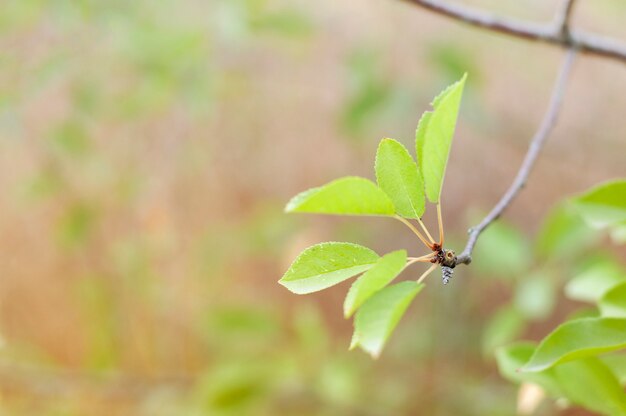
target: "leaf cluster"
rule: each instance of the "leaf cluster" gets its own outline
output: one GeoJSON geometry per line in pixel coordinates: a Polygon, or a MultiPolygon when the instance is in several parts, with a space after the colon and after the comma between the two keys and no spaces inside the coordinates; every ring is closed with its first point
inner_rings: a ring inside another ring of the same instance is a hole
{"type": "MultiPolygon", "coordinates": [[[[497,349],[496,357],[501,374],[512,382],[537,385],[549,395],[605,415],[626,415],[626,394],[623,389],[626,382],[626,355],[619,352],[626,349],[626,271],[616,263],[603,256],[588,263],[565,284],[564,291],[567,298],[595,305],[596,310],[585,314],[592,316],[582,317],[574,316],[560,325],[537,344],[529,342],[517,342],[497,349]]],[[[626,219],[626,181],[619,180],[602,184],[580,195],[570,199],[550,216],[539,236],[539,246],[543,254],[547,251],[551,257],[564,256],[589,235],[576,220],[577,216],[595,230],[607,230],[612,234],[624,227],[626,219]]],[[[618,239],[613,239],[618,243],[624,243],[618,239]]]]}
{"type": "MultiPolygon", "coordinates": [[[[433,111],[425,112],[418,124],[415,144],[416,160],[399,141],[388,138],[381,140],[376,154],[375,165],[376,184],[365,178],[348,176],[298,194],[287,203],[286,212],[368,216],[384,216],[400,219],[408,225],[408,220],[420,221],[426,209],[426,200],[440,204],[442,187],[466,76],[460,80],[447,88],[432,101],[433,111]]],[[[412,281],[390,284],[414,259],[408,257],[404,249],[380,256],[371,249],[356,244],[341,242],[326,242],[309,247],[300,254],[280,280],[281,284],[294,293],[305,294],[322,290],[359,275],[348,292],[344,302],[344,316],[348,318],[355,314],[351,348],[359,346],[376,358],[380,354],[386,342],[413,299],[424,286],[421,282],[412,281]]]]}

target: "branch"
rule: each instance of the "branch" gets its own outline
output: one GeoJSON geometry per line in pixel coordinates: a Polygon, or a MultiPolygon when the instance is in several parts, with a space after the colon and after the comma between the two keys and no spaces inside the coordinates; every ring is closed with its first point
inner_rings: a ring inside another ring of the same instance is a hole
{"type": "Polygon", "coordinates": [[[556,23],[560,29],[560,33],[563,38],[570,38],[570,33],[569,24],[571,17],[574,5],[576,2],[576,0],[564,0],[564,2],[560,14],[557,15],[556,19],[556,23]]]}
{"type": "Polygon", "coordinates": [[[576,49],[583,53],[621,61],[626,63],[626,46],[613,40],[598,35],[569,30],[569,22],[575,0],[565,0],[561,13],[557,17],[554,22],[547,24],[538,24],[524,21],[498,17],[490,13],[467,7],[435,0],[403,0],[409,3],[422,7],[444,16],[493,31],[524,39],[557,45],[567,49],[576,49]]]}
{"type": "Polygon", "coordinates": [[[512,202],[525,185],[537,158],[550,133],[554,128],[561,105],[565,89],[567,79],[571,70],[576,51],[573,49],[569,49],[563,63],[552,94],[548,110],[543,119],[539,128],[532,139],[528,151],[512,184],[500,200],[489,213],[480,223],[469,230],[469,237],[465,248],[462,253],[458,256],[456,264],[469,264],[472,260],[471,255],[477,240],[479,236],[493,221],[497,220],[512,202]]]}

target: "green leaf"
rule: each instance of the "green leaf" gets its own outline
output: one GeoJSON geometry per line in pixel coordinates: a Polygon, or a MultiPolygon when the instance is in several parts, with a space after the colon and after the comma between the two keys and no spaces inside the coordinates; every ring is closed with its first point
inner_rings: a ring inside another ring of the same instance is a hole
{"type": "Polygon", "coordinates": [[[387,195],[371,181],[358,177],[345,177],[331,182],[321,187],[310,189],[299,194],[290,200],[285,209],[286,212],[297,212],[348,215],[372,215],[393,216],[395,212],[393,204],[387,195]]]}
{"type": "Polygon", "coordinates": [[[586,221],[592,226],[598,228],[603,228],[607,226],[614,225],[626,221],[626,180],[619,180],[602,184],[592,189],[586,193],[573,199],[572,202],[574,206],[586,221]]]}
{"type": "Polygon", "coordinates": [[[564,288],[565,294],[570,299],[589,302],[596,302],[610,289],[626,281],[626,274],[622,268],[616,262],[605,259],[601,259],[588,266],[568,282],[564,288]]]}
{"type": "Polygon", "coordinates": [[[536,345],[530,342],[519,342],[503,347],[497,349],[495,355],[500,374],[505,378],[517,384],[525,382],[529,382],[539,385],[551,395],[558,397],[563,395],[553,373],[552,369],[534,373],[519,372],[519,370],[530,358],[534,352],[536,345]]]}
{"type": "Polygon", "coordinates": [[[590,357],[560,365],[554,368],[556,379],[565,396],[572,402],[596,412],[609,415],[626,415],[626,396],[617,378],[602,361],[594,357],[590,357]]]}
{"type": "Polygon", "coordinates": [[[575,210],[570,205],[559,205],[549,213],[539,232],[536,243],[536,250],[541,257],[545,259],[552,259],[556,257],[565,257],[573,255],[583,250],[590,245],[596,240],[596,233],[588,227],[575,210]]]}
{"type": "Polygon", "coordinates": [[[423,175],[425,186],[426,195],[431,202],[435,203],[439,202],[444,178],[461,99],[466,78],[466,73],[460,80],[450,86],[433,100],[433,111],[424,113],[418,125],[416,133],[416,151],[419,165],[423,175]]]}
{"type": "Polygon", "coordinates": [[[626,282],[615,286],[605,293],[600,300],[598,305],[603,317],[609,317],[626,318],[626,282]]]}
{"type": "Polygon", "coordinates": [[[589,358],[565,363],[543,371],[530,373],[517,371],[521,365],[529,359],[535,349],[532,343],[523,342],[498,349],[496,356],[499,370],[503,377],[515,383],[529,382],[539,385],[551,396],[555,398],[564,397],[573,403],[606,414],[623,414],[623,410],[625,396],[615,375],[609,370],[615,361],[608,361],[608,365],[595,358],[589,358]]]}
{"type": "Polygon", "coordinates": [[[613,373],[619,381],[621,385],[626,385],[626,354],[611,354],[600,358],[602,362],[610,368],[613,373]]]}
{"type": "Polygon", "coordinates": [[[376,264],[353,283],[345,299],[344,306],[344,316],[348,318],[368,299],[386,286],[403,270],[406,265],[407,258],[405,250],[400,250],[388,254],[380,258],[376,264]]]}
{"type": "Polygon", "coordinates": [[[413,299],[422,288],[422,284],[412,281],[405,281],[385,288],[366,301],[356,314],[354,324],[355,328],[350,348],[360,347],[375,358],[379,356],[386,342],[413,299]]]}
{"type": "Polygon", "coordinates": [[[424,183],[416,163],[403,145],[392,139],[384,139],[380,142],[376,156],[375,168],[378,185],[392,200],[397,214],[406,218],[419,218],[423,215],[425,208],[424,183]]]}
{"type": "Polygon", "coordinates": [[[520,371],[534,372],[541,371],[552,367],[557,364],[616,350],[626,347],[626,319],[606,318],[588,318],[567,322],[558,327],[542,341],[529,361],[520,371]]]}
{"type": "Polygon", "coordinates": [[[376,263],[379,257],[375,252],[368,248],[356,244],[339,242],[327,242],[315,245],[304,250],[295,260],[279,282],[289,290],[297,294],[305,294],[323,290],[369,269],[376,263]]]}

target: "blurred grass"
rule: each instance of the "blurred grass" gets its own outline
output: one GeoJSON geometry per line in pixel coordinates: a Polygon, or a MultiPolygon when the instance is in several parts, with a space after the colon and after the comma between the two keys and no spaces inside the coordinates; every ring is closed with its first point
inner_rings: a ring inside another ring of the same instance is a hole
{"type": "MultiPolygon", "coordinates": [[[[626,104],[618,86],[626,86],[626,76],[600,61],[581,65],[570,94],[581,98],[566,107],[562,128],[548,147],[531,186],[510,213],[516,225],[499,225],[485,234],[472,267],[459,270],[450,288],[441,289],[436,276],[379,361],[347,351],[351,324],[340,319],[345,285],[321,295],[297,299],[275,283],[300,249],[326,239],[357,241],[383,251],[416,246],[408,232],[383,220],[346,220],[290,217],[282,214],[282,205],[293,193],[345,173],[369,176],[375,147],[380,136],[394,136],[410,147],[418,117],[436,90],[469,70],[470,84],[445,193],[446,224],[460,248],[468,206],[486,209],[505,187],[545,104],[544,90],[550,85],[555,53],[468,30],[391,1],[378,4],[263,0],[215,0],[208,3],[26,0],[3,3],[0,27],[0,228],[0,414],[72,415],[97,414],[326,415],[509,415],[515,405],[515,389],[497,377],[493,362],[482,353],[520,334],[539,337],[543,318],[554,306],[556,315],[572,312],[571,304],[533,303],[541,255],[533,256],[532,237],[548,207],[563,195],[622,170],[624,145],[619,135],[620,111],[602,111],[606,100],[614,110],[626,104]],[[524,71],[530,51],[538,51],[531,71],[524,71]],[[595,79],[612,79],[602,87],[595,79]]],[[[601,7],[587,5],[598,19],[615,19],[601,7]]],[[[562,217],[552,228],[560,229],[573,220],[562,217]]],[[[557,245],[555,236],[546,236],[543,245],[557,245]]],[[[553,279],[560,290],[566,270],[553,279]]],[[[562,255],[571,255],[572,247],[563,243],[562,255]]]]}

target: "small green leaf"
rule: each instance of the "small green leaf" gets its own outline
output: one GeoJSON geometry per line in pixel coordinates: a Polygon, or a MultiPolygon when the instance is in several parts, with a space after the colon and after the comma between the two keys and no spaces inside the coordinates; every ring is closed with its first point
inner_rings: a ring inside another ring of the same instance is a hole
{"type": "Polygon", "coordinates": [[[578,211],[587,222],[592,226],[598,228],[602,228],[620,223],[626,221],[626,180],[619,180],[602,184],[592,189],[586,193],[573,199],[572,202],[578,211]]]}
{"type": "Polygon", "coordinates": [[[605,293],[600,300],[598,305],[603,317],[607,317],[626,318],[626,282],[615,286],[605,293]]]}
{"type": "Polygon", "coordinates": [[[404,268],[406,264],[407,258],[405,250],[400,250],[388,254],[380,258],[376,264],[354,282],[349,291],[345,299],[344,306],[344,317],[349,318],[366,300],[389,284],[404,268]]]}
{"type": "Polygon", "coordinates": [[[466,73],[459,81],[451,85],[432,101],[433,111],[424,113],[416,131],[416,151],[419,165],[423,175],[425,186],[426,195],[431,202],[435,203],[439,202],[449,154],[455,129],[458,112],[466,78],[466,73]]]}
{"type": "Polygon", "coordinates": [[[587,267],[568,282],[564,288],[565,294],[570,299],[588,302],[596,302],[610,289],[626,281],[626,273],[616,262],[605,259],[600,259],[587,267]]]}
{"type": "Polygon", "coordinates": [[[305,294],[323,290],[369,269],[376,263],[379,257],[375,252],[368,248],[356,244],[337,242],[328,242],[315,245],[304,250],[295,260],[279,282],[289,290],[297,294],[305,294]]]}
{"type": "Polygon", "coordinates": [[[355,328],[350,348],[360,347],[375,358],[379,356],[386,342],[413,299],[422,288],[422,284],[412,281],[405,281],[385,288],[366,301],[356,314],[354,324],[355,328]]]}
{"type": "Polygon", "coordinates": [[[542,341],[529,361],[520,371],[534,372],[541,371],[552,367],[557,364],[616,350],[626,347],[626,319],[606,318],[588,318],[567,322],[558,327],[542,341]]]}
{"type": "Polygon", "coordinates": [[[376,156],[375,168],[378,185],[392,200],[397,214],[406,218],[420,218],[425,210],[424,184],[417,165],[405,147],[400,143],[392,139],[384,139],[380,142],[376,156]]]}
{"type": "Polygon", "coordinates": [[[386,194],[372,182],[366,179],[358,177],[345,177],[331,182],[321,187],[310,189],[299,194],[290,200],[285,209],[286,212],[297,212],[345,215],[371,215],[394,216],[394,207],[392,202],[386,194]]]}

